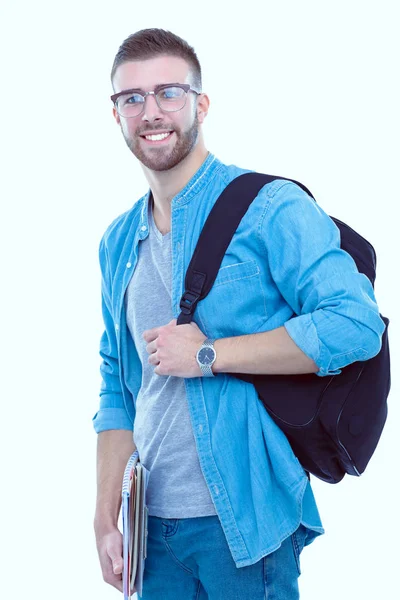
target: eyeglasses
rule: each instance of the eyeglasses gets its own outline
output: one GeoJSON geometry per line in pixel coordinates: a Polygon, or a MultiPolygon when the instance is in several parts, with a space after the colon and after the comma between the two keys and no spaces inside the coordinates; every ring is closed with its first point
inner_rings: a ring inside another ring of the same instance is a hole
{"type": "Polygon", "coordinates": [[[158,106],[162,110],[168,112],[175,112],[183,109],[186,103],[188,91],[191,91],[200,96],[200,93],[191,88],[189,84],[172,83],[156,86],[154,90],[143,93],[143,90],[137,89],[131,89],[120,92],[111,96],[111,99],[119,115],[126,118],[138,116],[143,112],[145,104],[145,100],[148,95],[154,95],[158,106]]]}

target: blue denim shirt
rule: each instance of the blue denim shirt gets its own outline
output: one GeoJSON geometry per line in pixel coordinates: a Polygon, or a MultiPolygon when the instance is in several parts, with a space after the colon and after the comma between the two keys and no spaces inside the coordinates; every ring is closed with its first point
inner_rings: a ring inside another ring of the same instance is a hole
{"type": "MultiPolygon", "coordinates": [[[[315,202],[295,184],[281,179],[263,187],[243,218],[228,248],[212,290],[195,311],[194,320],[205,335],[211,338],[229,337],[271,330],[283,325],[296,344],[318,365],[320,376],[340,373],[340,369],[353,361],[371,358],[378,353],[384,328],[369,280],[358,272],[353,259],[340,248],[339,231],[333,222],[315,202]]],[[[285,437],[263,407],[253,385],[221,372],[213,378],[185,378],[188,405],[200,463],[235,563],[239,567],[253,564],[272,551],[302,523],[309,529],[307,544],[324,531],[308,479],[285,437]]],[[[137,260],[139,242],[149,235],[147,212],[150,191],[109,226],[100,243],[100,261],[102,273],[102,304],[105,327],[100,346],[102,383],[99,410],[93,418],[95,432],[111,429],[134,429],[135,402],[141,383],[141,364],[127,326],[123,298],[137,260]]],[[[172,262],[172,308],[175,319],[180,314],[179,303],[184,290],[184,277],[205,220],[218,197],[230,181],[247,170],[224,164],[210,153],[199,170],[171,202],[172,262]]]]}

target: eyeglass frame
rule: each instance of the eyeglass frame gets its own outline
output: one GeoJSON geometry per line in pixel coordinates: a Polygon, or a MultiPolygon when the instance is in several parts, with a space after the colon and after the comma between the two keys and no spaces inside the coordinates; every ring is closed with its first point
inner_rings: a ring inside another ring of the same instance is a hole
{"type": "Polygon", "coordinates": [[[142,109],[138,114],[131,117],[127,117],[123,115],[119,115],[125,118],[133,118],[139,116],[143,113],[145,106],[145,100],[148,95],[153,95],[155,98],[158,107],[165,112],[177,112],[185,107],[187,99],[187,95],[190,90],[198,95],[201,95],[201,93],[191,87],[190,84],[172,83],[162,84],[155,86],[154,90],[145,92],[145,91],[139,88],[135,88],[124,90],[110,96],[111,101],[112,101],[117,112],[119,114],[116,104],[119,97],[126,94],[130,94],[135,92],[140,93],[144,99],[142,109]],[[175,110],[166,110],[160,107],[157,97],[158,92],[165,88],[169,88],[172,87],[179,87],[185,91],[185,102],[183,106],[179,109],[175,110]]]}

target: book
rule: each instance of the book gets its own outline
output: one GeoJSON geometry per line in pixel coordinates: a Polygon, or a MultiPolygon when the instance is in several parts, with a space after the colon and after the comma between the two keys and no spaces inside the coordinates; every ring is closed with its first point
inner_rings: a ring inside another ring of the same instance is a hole
{"type": "Polygon", "coordinates": [[[124,600],[130,600],[132,595],[136,592],[142,596],[144,567],[147,553],[148,519],[148,510],[146,504],[146,493],[148,482],[149,472],[140,461],[138,451],[135,451],[128,460],[124,473],[122,488],[122,512],[123,534],[123,586],[124,600]]]}

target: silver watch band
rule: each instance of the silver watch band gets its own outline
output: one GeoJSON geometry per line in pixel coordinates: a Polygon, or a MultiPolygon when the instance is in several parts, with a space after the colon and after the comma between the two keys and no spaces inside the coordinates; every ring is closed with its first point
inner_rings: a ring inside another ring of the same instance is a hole
{"type": "Polygon", "coordinates": [[[208,365],[202,365],[200,366],[203,376],[208,377],[213,377],[214,375],[214,373],[212,371],[212,367],[208,365]]]}

